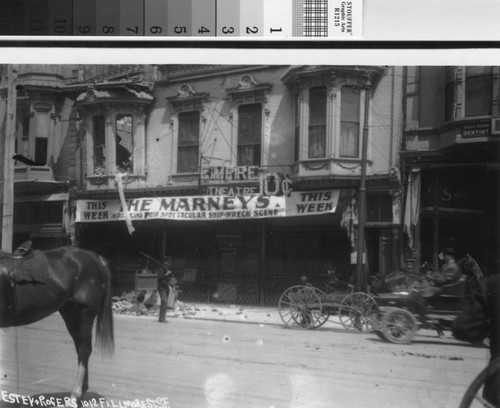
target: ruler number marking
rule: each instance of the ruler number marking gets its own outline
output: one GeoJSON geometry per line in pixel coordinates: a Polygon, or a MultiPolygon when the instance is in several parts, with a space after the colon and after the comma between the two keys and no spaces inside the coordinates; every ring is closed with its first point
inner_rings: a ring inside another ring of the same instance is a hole
{"type": "Polygon", "coordinates": [[[54,30],[57,34],[65,34],[68,30],[66,24],[67,24],[67,20],[65,19],[55,19],[54,22],[55,25],[54,30]]]}
{"type": "Polygon", "coordinates": [[[198,29],[198,33],[201,34],[209,34],[210,32],[210,30],[203,26],[202,27],[198,29]]]}
{"type": "Polygon", "coordinates": [[[105,34],[113,34],[115,30],[116,29],[112,26],[103,26],[102,28],[102,32],[105,34]]]}
{"type": "Polygon", "coordinates": [[[187,27],[185,26],[177,26],[174,28],[174,32],[177,34],[180,34],[187,33],[187,27]]]}
{"type": "Polygon", "coordinates": [[[163,31],[161,27],[157,26],[152,26],[150,29],[150,33],[153,34],[161,34],[162,32],[163,31]]]}
{"type": "Polygon", "coordinates": [[[234,33],[234,27],[232,26],[229,27],[225,26],[222,29],[222,33],[225,34],[230,34],[234,33]]]}
{"type": "Polygon", "coordinates": [[[126,30],[127,31],[134,32],[132,33],[138,34],[139,30],[139,27],[137,26],[132,27],[134,28],[127,27],[126,30]]]}
{"type": "Polygon", "coordinates": [[[247,26],[246,29],[246,33],[249,34],[257,34],[258,32],[258,27],[255,26],[253,27],[252,28],[247,26]]]}
{"type": "Polygon", "coordinates": [[[79,27],[78,31],[83,34],[87,34],[90,33],[91,29],[89,26],[79,26],[79,27]]]}

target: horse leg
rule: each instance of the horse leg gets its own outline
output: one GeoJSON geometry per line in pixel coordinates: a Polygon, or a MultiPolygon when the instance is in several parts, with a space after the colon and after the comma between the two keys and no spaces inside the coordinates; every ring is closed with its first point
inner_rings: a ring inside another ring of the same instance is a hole
{"type": "Polygon", "coordinates": [[[78,368],[77,377],[71,395],[72,398],[80,399],[88,389],[88,362],[92,349],[92,331],[95,314],[87,309],[75,304],[71,304],[60,311],[70,334],[73,339],[77,353],[78,359],[78,368]]]}

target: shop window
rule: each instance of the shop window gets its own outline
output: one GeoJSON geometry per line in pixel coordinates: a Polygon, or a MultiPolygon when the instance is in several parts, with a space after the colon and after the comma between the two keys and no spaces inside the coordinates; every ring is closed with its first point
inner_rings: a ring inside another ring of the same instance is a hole
{"type": "Polygon", "coordinates": [[[475,66],[466,67],[465,102],[465,116],[491,115],[492,110],[492,87],[493,83],[491,67],[475,66]]]}
{"type": "Polygon", "coordinates": [[[326,116],[327,108],[326,87],[316,87],[309,90],[309,125],[308,132],[309,136],[308,157],[311,158],[322,158],[326,156],[326,116]]]}
{"type": "Polygon", "coordinates": [[[367,198],[367,212],[366,217],[367,222],[392,222],[392,199],[390,195],[386,194],[378,194],[374,195],[369,195],[367,198]]]}
{"type": "Polygon", "coordinates": [[[116,166],[118,171],[122,172],[133,173],[133,151],[134,147],[133,128],[133,117],[129,114],[120,114],[116,116],[115,126],[116,132],[116,166]]]}
{"type": "Polygon", "coordinates": [[[261,162],[262,119],[262,105],[258,103],[257,104],[241,105],[238,109],[238,155],[237,159],[238,165],[247,166],[260,166],[261,162]]]}
{"type": "Polygon", "coordinates": [[[106,174],[106,170],[105,137],[105,117],[102,115],[97,115],[93,117],[93,133],[92,137],[93,141],[93,162],[94,174],[99,175],[106,174]]]}
{"type": "Polygon", "coordinates": [[[179,128],[178,145],[177,168],[177,173],[193,173],[198,171],[199,163],[199,147],[200,125],[200,113],[197,111],[179,113],[179,128]]]}
{"type": "Polygon", "coordinates": [[[341,123],[340,146],[340,157],[359,157],[359,148],[360,116],[360,92],[350,87],[343,87],[341,91],[341,123]]]}

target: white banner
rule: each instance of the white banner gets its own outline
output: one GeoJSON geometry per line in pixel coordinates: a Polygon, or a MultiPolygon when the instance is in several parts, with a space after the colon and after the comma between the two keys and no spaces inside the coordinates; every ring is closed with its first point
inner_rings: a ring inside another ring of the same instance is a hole
{"type": "MultiPolygon", "coordinates": [[[[138,198],[126,201],[129,216],[131,220],[163,219],[189,221],[204,220],[220,220],[243,219],[270,218],[288,216],[299,216],[323,214],[335,212],[339,196],[340,190],[330,191],[292,192],[290,197],[280,196],[207,196],[138,198]]],[[[102,222],[126,219],[119,199],[114,200],[77,200],[75,222],[102,222]]]]}

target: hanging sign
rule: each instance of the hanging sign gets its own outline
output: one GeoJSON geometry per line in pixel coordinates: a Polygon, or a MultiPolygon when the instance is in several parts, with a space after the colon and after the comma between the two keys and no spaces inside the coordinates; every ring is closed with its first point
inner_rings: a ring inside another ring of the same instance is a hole
{"type": "Polygon", "coordinates": [[[77,200],[75,222],[101,222],[119,220],[125,220],[127,213],[132,221],[137,220],[165,219],[186,221],[193,220],[223,220],[269,218],[289,216],[302,216],[323,214],[335,212],[338,201],[340,190],[332,190],[330,191],[292,192],[287,196],[264,196],[260,195],[240,196],[207,196],[139,198],[125,201],[127,211],[125,212],[120,200],[77,200]]]}

